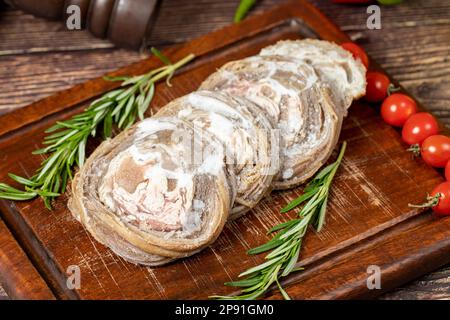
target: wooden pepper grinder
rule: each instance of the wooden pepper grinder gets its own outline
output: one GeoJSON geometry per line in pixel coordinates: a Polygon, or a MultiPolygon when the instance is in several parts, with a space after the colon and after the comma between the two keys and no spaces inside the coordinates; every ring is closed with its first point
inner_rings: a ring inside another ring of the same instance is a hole
{"type": "Polygon", "coordinates": [[[8,4],[36,16],[54,20],[61,19],[66,19],[68,15],[66,9],[71,5],[77,5],[80,9],[82,27],[86,27],[94,36],[101,38],[107,38],[119,47],[125,47],[134,49],[138,49],[143,46],[146,35],[150,34],[152,17],[158,0],[43,0],[39,1],[31,0],[5,0],[8,4]]]}

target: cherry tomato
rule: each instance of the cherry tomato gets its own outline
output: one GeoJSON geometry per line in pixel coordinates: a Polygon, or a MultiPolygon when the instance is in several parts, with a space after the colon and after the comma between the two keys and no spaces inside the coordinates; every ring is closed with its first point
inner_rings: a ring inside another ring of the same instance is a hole
{"type": "Polygon", "coordinates": [[[346,50],[352,53],[353,57],[356,59],[360,59],[360,60],[366,68],[367,70],[369,66],[369,60],[367,55],[364,50],[359,46],[354,43],[350,42],[347,42],[340,45],[346,50]]]}
{"type": "Polygon", "coordinates": [[[391,125],[400,127],[404,125],[408,118],[413,114],[417,112],[417,106],[413,99],[403,94],[397,93],[391,95],[384,100],[381,107],[381,115],[385,122],[391,125]]]}
{"type": "Polygon", "coordinates": [[[389,85],[390,85],[390,81],[388,77],[382,73],[378,72],[368,72],[366,77],[367,81],[366,92],[365,99],[369,102],[379,102],[383,100],[387,97],[389,85]]]}
{"type": "Polygon", "coordinates": [[[424,140],[430,136],[435,135],[439,132],[439,127],[437,121],[430,113],[420,112],[410,116],[405,123],[402,130],[402,137],[403,141],[410,145],[421,144],[424,140]]]}
{"type": "Polygon", "coordinates": [[[446,136],[442,135],[434,135],[425,139],[422,144],[421,149],[421,156],[424,161],[431,166],[440,168],[445,167],[447,163],[450,158],[450,138],[446,136]]]}
{"type": "Polygon", "coordinates": [[[450,181],[450,161],[448,161],[445,168],[445,176],[447,181],[450,181]]]}
{"type": "Polygon", "coordinates": [[[433,189],[428,200],[430,200],[431,205],[435,204],[436,205],[432,206],[433,211],[440,215],[441,215],[445,216],[450,215],[450,182],[443,182],[433,189]],[[433,199],[438,199],[436,200],[433,203],[433,199]],[[439,193],[439,196],[436,195],[439,193]],[[437,201],[437,204],[434,203],[437,201]]]}

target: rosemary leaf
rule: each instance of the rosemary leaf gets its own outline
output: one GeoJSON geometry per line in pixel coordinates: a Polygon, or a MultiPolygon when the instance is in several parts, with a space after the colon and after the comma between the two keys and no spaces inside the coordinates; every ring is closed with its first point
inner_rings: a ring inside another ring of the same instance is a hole
{"type": "Polygon", "coordinates": [[[270,250],[279,246],[283,243],[283,241],[278,239],[272,239],[272,240],[262,245],[255,248],[250,249],[247,253],[250,255],[258,254],[266,251],[270,250]]]}
{"type": "Polygon", "coordinates": [[[83,166],[85,158],[85,149],[87,140],[87,136],[86,138],[82,139],[79,144],[78,149],[78,161],[77,163],[79,167],[83,166]]]}
{"type": "Polygon", "coordinates": [[[9,200],[20,201],[29,200],[34,198],[38,195],[35,193],[14,193],[0,192],[0,198],[3,199],[9,200]]]}
{"type": "Polygon", "coordinates": [[[8,176],[12,179],[21,184],[27,186],[31,186],[31,187],[36,185],[37,184],[33,181],[16,175],[11,173],[9,173],[8,176]]]}
{"type": "Polygon", "coordinates": [[[225,283],[226,286],[245,287],[250,287],[260,282],[260,278],[253,278],[244,280],[229,282],[225,283]]]}
{"type": "Polygon", "coordinates": [[[124,123],[127,118],[127,117],[131,111],[131,110],[134,105],[135,100],[135,96],[133,94],[128,101],[125,108],[124,112],[121,117],[119,121],[118,126],[120,128],[122,128],[124,123]]]}
{"type": "Polygon", "coordinates": [[[144,114],[148,108],[152,99],[153,99],[155,88],[154,83],[151,83],[146,97],[145,98],[143,102],[139,107],[138,110],[139,118],[143,120],[144,114]]]}
{"type": "MultiPolygon", "coordinates": [[[[121,101],[120,99],[116,107],[112,111],[111,115],[113,116],[120,115],[121,110],[126,103],[127,101],[127,99],[122,99],[121,101]]],[[[118,122],[118,118],[117,119],[116,117],[115,122],[118,122]]]]}
{"type": "Polygon", "coordinates": [[[288,205],[281,209],[280,213],[285,213],[290,211],[295,208],[299,205],[313,196],[316,192],[315,190],[311,190],[311,191],[303,193],[303,194],[289,203],[288,205]]]}
{"type": "Polygon", "coordinates": [[[328,194],[323,201],[320,207],[320,209],[317,221],[315,224],[315,229],[316,227],[317,232],[320,232],[324,223],[326,214],[326,211],[328,199],[328,194]]]}
{"type": "Polygon", "coordinates": [[[275,232],[279,230],[287,228],[291,226],[299,221],[299,219],[295,219],[277,225],[271,228],[267,233],[268,234],[275,232]]]}
{"type": "Polygon", "coordinates": [[[300,240],[299,242],[295,244],[295,247],[293,252],[290,253],[292,253],[281,275],[282,276],[284,277],[290,274],[293,270],[298,260],[300,252],[301,242],[300,240]]]}
{"type": "Polygon", "coordinates": [[[239,277],[241,277],[255,273],[268,267],[276,263],[284,257],[278,257],[276,258],[265,262],[260,265],[253,267],[244,272],[239,275],[239,277]]]}
{"type": "Polygon", "coordinates": [[[113,111],[109,110],[104,120],[103,125],[103,134],[105,139],[111,137],[112,133],[112,120],[113,122],[112,116],[112,112],[113,111]]]}
{"type": "Polygon", "coordinates": [[[324,168],[314,177],[314,181],[315,181],[319,180],[323,178],[331,172],[335,166],[334,167],[334,163],[332,163],[324,168]]]}
{"type": "Polygon", "coordinates": [[[287,293],[283,288],[277,279],[276,283],[277,281],[277,285],[282,295],[285,300],[291,300],[291,299],[287,293]]]}
{"type": "Polygon", "coordinates": [[[171,65],[172,64],[170,60],[160,51],[154,47],[152,47],[151,50],[151,52],[163,62],[167,65],[171,65]]]}
{"type": "MultiPolygon", "coordinates": [[[[121,86],[127,86],[131,84],[135,84],[140,82],[145,76],[146,75],[140,75],[142,76],[138,76],[132,77],[124,81],[121,86]]],[[[129,94],[129,91],[126,93],[129,94]]],[[[130,91],[132,91],[131,89],[130,91]]]]}
{"type": "Polygon", "coordinates": [[[284,253],[285,252],[291,249],[295,244],[295,242],[285,241],[284,241],[282,245],[280,245],[277,247],[266,256],[266,259],[272,259],[272,258],[284,253]]]}

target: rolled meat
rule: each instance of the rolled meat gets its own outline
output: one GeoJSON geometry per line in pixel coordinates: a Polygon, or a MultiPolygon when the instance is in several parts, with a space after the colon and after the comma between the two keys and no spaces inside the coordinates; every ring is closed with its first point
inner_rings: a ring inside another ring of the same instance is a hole
{"type": "Polygon", "coordinates": [[[314,69],[310,65],[299,63],[295,60],[278,56],[255,56],[248,58],[228,63],[210,76],[200,86],[201,90],[213,90],[227,93],[234,96],[243,97],[258,105],[270,118],[280,131],[281,141],[281,170],[273,183],[274,189],[285,189],[293,187],[302,183],[316,172],[328,158],[337,142],[342,122],[343,114],[331,99],[329,88],[321,83],[314,69]]]}
{"type": "Polygon", "coordinates": [[[223,143],[227,158],[227,163],[233,165],[237,183],[237,193],[236,200],[230,215],[231,219],[239,217],[257,204],[265,195],[271,191],[271,184],[274,176],[279,170],[279,138],[270,122],[257,106],[245,98],[233,97],[225,93],[201,90],[177,99],[167,105],[158,112],[154,117],[168,116],[177,117],[189,122],[195,126],[207,131],[218,138],[223,143]]]}
{"type": "Polygon", "coordinates": [[[366,71],[364,66],[361,61],[353,58],[352,54],[335,43],[321,40],[311,39],[306,39],[294,41],[290,40],[286,41],[280,41],[274,45],[263,48],[260,53],[261,56],[279,56],[286,57],[297,60],[299,64],[307,64],[314,67],[322,83],[327,85],[331,88],[332,98],[336,105],[341,107],[345,114],[353,101],[365,95],[366,85],[366,71]]]}
{"type": "Polygon", "coordinates": [[[221,143],[205,132],[200,132],[184,121],[176,118],[159,118],[145,120],[125,131],[113,139],[103,142],[89,158],[73,181],[72,186],[73,193],[69,205],[72,212],[85,226],[97,240],[111,248],[114,252],[132,262],[148,265],[158,265],[177,258],[188,256],[200,250],[214,241],[221,231],[228,216],[234,200],[235,181],[232,171],[228,172],[223,149],[221,143]]]}

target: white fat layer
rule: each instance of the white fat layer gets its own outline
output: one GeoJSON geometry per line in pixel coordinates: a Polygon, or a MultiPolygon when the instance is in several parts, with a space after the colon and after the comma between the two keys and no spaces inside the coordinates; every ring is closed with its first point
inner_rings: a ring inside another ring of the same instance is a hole
{"type": "Polygon", "coordinates": [[[253,68],[262,63],[265,67],[269,69],[268,76],[251,82],[243,79],[239,79],[237,75],[227,70],[223,70],[223,76],[228,80],[231,85],[224,88],[227,92],[245,97],[253,102],[262,106],[277,121],[285,142],[285,147],[291,146],[303,138],[298,134],[304,131],[305,122],[302,113],[306,106],[303,106],[300,96],[304,90],[309,90],[312,86],[317,85],[318,79],[313,69],[307,66],[302,66],[306,71],[302,76],[291,79],[301,85],[302,90],[287,86],[272,78],[275,73],[279,70],[291,73],[298,72],[299,68],[297,64],[292,62],[278,62],[267,60],[261,60],[261,58],[256,57],[249,59],[253,68]],[[263,95],[264,87],[270,88],[271,92],[276,95],[269,98],[263,95]],[[283,98],[286,103],[282,106],[283,98]]]}
{"type": "Polygon", "coordinates": [[[211,154],[207,156],[206,156],[202,164],[198,167],[197,172],[199,174],[218,175],[221,170],[223,169],[223,156],[219,154],[211,154]]]}
{"type": "Polygon", "coordinates": [[[99,189],[100,197],[109,208],[120,214],[124,222],[131,222],[136,221],[143,230],[161,229],[166,230],[177,230],[181,228],[184,233],[192,233],[200,226],[191,215],[201,215],[201,212],[192,210],[194,188],[193,183],[193,173],[184,173],[180,167],[173,170],[167,170],[162,167],[161,153],[157,152],[150,154],[139,153],[135,144],[113,159],[110,163],[107,173],[99,189]],[[131,158],[138,160],[137,165],[145,167],[143,181],[137,184],[133,192],[128,191],[120,185],[115,176],[124,161],[131,158]],[[176,186],[169,189],[169,180],[176,186]]]}
{"type": "MultiPolygon", "coordinates": [[[[268,80],[272,80],[272,78],[278,70],[280,70],[291,73],[291,77],[285,80],[297,81],[300,79],[293,76],[302,72],[302,76],[304,76],[303,82],[304,88],[301,90],[307,90],[317,83],[318,79],[316,74],[313,69],[308,67],[309,66],[304,65],[299,68],[299,64],[294,62],[288,61],[275,61],[265,60],[265,65],[267,65],[269,69],[269,73],[267,77],[268,80]]],[[[272,85],[275,85],[278,89],[283,90],[281,84],[271,82],[272,85]]],[[[299,92],[290,90],[285,94],[293,94],[293,92],[299,92]]]]}
{"type": "Polygon", "coordinates": [[[251,123],[241,115],[238,111],[231,107],[226,103],[218,99],[204,95],[195,92],[187,95],[187,102],[192,106],[197,109],[208,111],[214,113],[220,114],[228,118],[237,120],[241,121],[243,127],[247,129],[251,128],[251,123]]]}
{"type": "MultiPolygon", "coordinates": [[[[326,127],[330,120],[327,116],[323,127],[307,123],[308,109],[316,107],[304,105],[308,100],[303,97],[303,90],[316,90],[312,87],[321,85],[313,68],[304,61],[295,60],[280,62],[274,57],[267,57],[263,59],[259,57],[254,57],[245,60],[250,62],[248,69],[261,70],[261,74],[251,77],[243,77],[233,71],[235,66],[231,64],[228,71],[226,67],[220,70],[222,79],[226,79],[228,84],[223,87],[225,91],[238,96],[242,96],[258,104],[270,114],[274,115],[281,133],[283,140],[282,154],[287,157],[281,172],[281,178],[285,180],[292,178],[295,174],[293,169],[300,154],[307,156],[314,152],[328,137],[327,133],[330,128],[326,127]],[[275,76],[278,71],[286,72],[292,75],[279,80],[275,76]],[[286,84],[285,81],[295,83],[300,89],[286,84]],[[266,96],[268,92],[271,96],[266,96]]],[[[346,76],[343,67],[339,76],[346,76]]],[[[322,101],[315,101],[318,105],[322,101]]]]}
{"type": "Polygon", "coordinates": [[[172,234],[189,235],[201,229],[201,217],[208,208],[206,201],[211,199],[194,199],[195,188],[193,179],[200,174],[213,175],[219,175],[223,169],[223,154],[208,154],[198,166],[191,167],[180,155],[183,151],[183,146],[176,144],[166,146],[144,138],[144,132],[154,136],[158,130],[174,129],[175,125],[156,120],[151,120],[140,126],[135,134],[139,137],[135,140],[134,144],[116,155],[111,161],[98,189],[100,200],[113,211],[117,214],[119,219],[126,223],[138,225],[140,229],[148,231],[164,231],[168,237],[172,234]],[[132,168],[142,173],[141,181],[136,180],[135,189],[131,191],[121,184],[124,178],[119,178],[120,170],[129,165],[131,160],[132,168]]]}
{"type": "MultiPolygon", "coordinates": [[[[223,143],[226,148],[227,156],[232,158],[227,160],[228,163],[232,163],[238,166],[245,165],[252,162],[255,156],[255,150],[256,142],[252,143],[257,135],[254,132],[255,128],[251,121],[237,110],[218,99],[207,96],[200,92],[187,95],[187,102],[189,106],[182,110],[193,108],[206,112],[202,115],[192,111],[184,118],[191,122],[196,126],[199,126],[218,138],[223,143]]],[[[221,164],[220,160],[218,163],[221,164]]]]}
{"type": "Polygon", "coordinates": [[[176,125],[172,123],[167,122],[163,122],[150,118],[148,118],[141,121],[137,124],[137,129],[135,134],[136,138],[139,138],[144,136],[148,136],[149,134],[164,130],[174,130],[176,127],[176,125]]]}
{"type": "Polygon", "coordinates": [[[350,53],[333,43],[321,41],[282,41],[274,45],[262,49],[260,55],[265,56],[279,55],[309,62],[318,72],[321,79],[329,84],[333,90],[333,94],[341,97],[344,101],[346,107],[348,108],[354,98],[360,96],[365,89],[365,74],[362,73],[360,63],[355,60],[350,53]],[[347,70],[351,70],[349,75],[347,70]],[[343,97],[346,94],[348,98],[343,97]]]}
{"type": "Polygon", "coordinates": [[[286,180],[292,177],[294,173],[293,169],[292,168],[288,168],[284,170],[282,174],[282,178],[285,180],[286,180]]]}
{"type": "Polygon", "coordinates": [[[301,142],[293,144],[287,148],[284,149],[284,155],[289,158],[293,158],[293,159],[297,158],[299,154],[306,156],[315,150],[318,146],[322,144],[325,139],[328,139],[328,135],[325,133],[329,131],[327,125],[329,123],[329,119],[326,119],[324,125],[325,131],[321,132],[318,127],[307,131],[307,135],[305,137],[301,142]]]}
{"type": "Polygon", "coordinates": [[[208,117],[211,123],[209,132],[210,131],[216,135],[222,141],[228,142],[231,138],[233,135],[235,130],[233,122],[229,120],[225,117],[221,115],[214,112],[209,112],[208,117]]]}
{"type": "MultiPolygon", "coordinates": [[[[141,152],[136,145],[133,145],[128,148],[127,152],[131,155],[134,161],[139,164],[144,164],[152,160],[156,162],[160,162],[161,160],[161,153],[159,152],[152,152],[154,153],[149,152],[145,153],[146,152],[141,152]]],[[[113,160],[113,161],[117,159],[117,158],[113,160]]]]}
{"type": "Polygon", "coordinates": [[[183,118],[188,116],[192,114],[192,108],[188,107],[183,109],[178,112],[178,116],[179,118],[183,118]]]}

